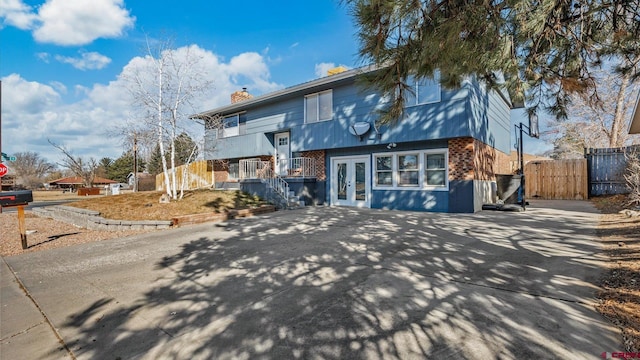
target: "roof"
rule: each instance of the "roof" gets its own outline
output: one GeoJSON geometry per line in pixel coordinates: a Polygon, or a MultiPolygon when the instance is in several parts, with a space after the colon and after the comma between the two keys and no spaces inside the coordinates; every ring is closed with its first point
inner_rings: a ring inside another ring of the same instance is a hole
{"type": "MultiPolygon", "coordinates": [[[[147,172],[138,172],[137,174],[137,178],[139,179],[153,177],[155,176],[147,172]]],[[[133,176],[134,174],[135,173],[131,172],[127,175],[127,178],[129,178],[133,176]]]]}
{"type": "MultiPolygon", "coordinates": [[[[52,181],[50,181],[49,184],[68,185],[83,184],[84,182],[82,178],[80,177],[67,177],[59,179],[52,181]]],[[[118,182],[112,180],[99,177],[95,176],[94,179],[93,183],[96,184],[107,184],[116,183],[118,182]]]]}
{"type": "Polygon", "coordinates": [[[629,130],[629,134],[640,134],[640,93],[639,91],[638,96],[638,97],[636,101],[634,112],[633,112],[629,130]]]}
{"type": "MultiPolygon", "coordinates": [[[[253,106],[260,104],[260,105],[277,101],[285,97],[299,93],[307,94],[311,91],[315,91],[315,88],[326,87],[327,85],[352,80],[358,75],[374,71],[380,66],[372,65],[368,65],[313,80],[249,99],[188,116],[191,119],[200,119],[218,114],[223,116],[241,112],[253,106]]],[[[502,90],[496,90],[501,97],[510,107],[516,107],[502,90]]]]}
{"type": "Polygon", "coordinates": [[[326,85],[355,78],[356,75],[374,70],[375,66],[367,66],[349,70],[333,75],[327,76],[266,94],[249,99],[203,112],[192,115],[188,118],[194,119],[198,119],[216,114],[228,114],[244,110],[244,109],[253,105],[277,101],[279,99],[296,93],[303,92],[316,87],[326,86],[326,85]]]}

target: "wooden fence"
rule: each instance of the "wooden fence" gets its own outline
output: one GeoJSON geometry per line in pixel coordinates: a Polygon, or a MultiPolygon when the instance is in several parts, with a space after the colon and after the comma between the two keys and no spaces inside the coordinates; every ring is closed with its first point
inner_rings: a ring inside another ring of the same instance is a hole
{"type": "Polygon", "coordinates": [[[572,159],[568,160],[533,161],[526,164],[524,169],[525,177],[525,197],[531,199],[564,199],[583,200],[588,198],[589,190],[588,182],[587,163],[586,159],[572,159]]]}
{"type": "MultiPolygon", "coordinates": [[[[213,168],[205,159],[200,161],[194,162],[187,165],[183,165],[176,168],[176,188],[180,190],[184,179],[184,190],[190,190],[208,187],[212,187],[214,183],[214,175],[213,168]]],[[[164,191],[165,189],[164,173],[161,173],[156,176],[155,182],[157,191],[164,191]]],[[[169,176],[171,181],[171,172],[169,169],[169,176]]]]}

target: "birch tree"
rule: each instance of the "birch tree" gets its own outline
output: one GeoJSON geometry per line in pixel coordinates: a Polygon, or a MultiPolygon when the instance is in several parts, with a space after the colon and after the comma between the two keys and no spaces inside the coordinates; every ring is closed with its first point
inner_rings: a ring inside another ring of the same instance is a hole
{"type": "Polygon", "coordinates": [[[161,156],[166,193],[173,199],[177,199],[178,185],[176,179],[176,140],[179,134],[185,131],[184,122],[188,121],[188,115],[194,113],[193,103],[212,88],[212,82],[207,79],[203,58],[194,46],[184,47],[177,50],[172,48],[169,42],[164,42],[154,47],[147,43],[146,55],[130,65],[132,67],[123,78],[131,95],[132,104],[138,109],[142,121],[155,130],[157,143],[161,154],[168,154],[168,160],[166,156],[161,156]]]}

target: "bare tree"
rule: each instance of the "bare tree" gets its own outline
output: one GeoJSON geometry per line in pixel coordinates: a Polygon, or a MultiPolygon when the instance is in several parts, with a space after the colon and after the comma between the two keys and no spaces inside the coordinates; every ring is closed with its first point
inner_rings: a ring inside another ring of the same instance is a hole
{"type": "Polygon", "coordinates": [[[188,114],[194,113],[193,102],[211,88],[212,82],[206,80],[206,71],[203,65],[203,57],[192,47],[186,47],[178,50],[172,49],[169,42],[165,42],[154,48],[147,42],[145,62],[133,68],[131,74],[123,77],[132,96],[132,101],[134,105],[139,107],[147,125],[154,127],[161,154],[169,153],[169,165],[166,158],[162,156],[162,166],[164,175],[166,192],[173,199],[177,199],[176,164],[176,137],[183,131],[181,123],[188,120],[188,114]]]}
{"type": "Polygon", "coordinates": [[[74,157],[64,146],[53,143],[51,140],[48,140],[50,144],[61,152],[64,156],[61,163],[59,165],[69,170],[76,176],[81,178],[85,187],[92,187],[99,164],[94,158],[84,159],[80,157],[74,157]]]}
{"type": "Polygon", "coordinates": [[[635,98],[639,89],[637,85],[633,86],[631,82],[631,72],[619,74],[612,70],[598,70],[597,75],[597,99],[574,95],[568,109],[569,116],[567,120],[555,120],[550,124],[552,128],[556,129],[558,134],[553,140],[554,144],[554,156],[559,157],[569,157],[576,156],[581,157],[585,148],[623,147],[640,141],[638,137],[631,136],[627,132],[635,98]]]}
{"type": "Polygon", "coordinates": [[[35,152],[19,152],[15,154],[16,160],[12,163],[12,167],[16,174],[17,181],[16,182],[28,188],[34,188],[42,185],[47,174],[55,169],[55,164],[50,163],[35,152]]]}
{"type": "Polygon", "coordinates": [[[629,190],[628,200],[626,205],[633,206],[640,206],[640,146],[631,148],[625,153],[626,161],[626,166],[624,176],[628,190],[629,190]]]}

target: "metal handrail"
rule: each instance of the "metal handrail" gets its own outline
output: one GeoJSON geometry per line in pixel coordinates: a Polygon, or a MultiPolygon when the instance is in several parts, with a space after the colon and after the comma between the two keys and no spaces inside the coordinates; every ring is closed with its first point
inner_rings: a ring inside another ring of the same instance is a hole
{"type": "Polygon", "coordinates": [[[316,177],[316,164],[314,158],[300,157],[296,157],[298,158],[280,159],[276,160],[276,168],[280,175],[284,175],[287,177],[316,177]]]}
{"type": "Polygon", "coordinates": [[[259,159],[248,159],[239,161],[240,179],[259,179],[266,184],[287,201],[289,197],[289,184],[280,176],[272,170],[269,161],[263,161],[259,159]]]}

